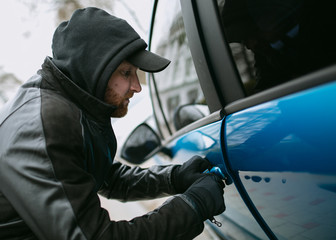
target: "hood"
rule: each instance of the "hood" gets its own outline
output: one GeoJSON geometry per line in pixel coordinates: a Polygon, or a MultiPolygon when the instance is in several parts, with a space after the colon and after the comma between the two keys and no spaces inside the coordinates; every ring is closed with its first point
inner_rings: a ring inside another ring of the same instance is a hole
{"type": "Polygon", "coordinates": [[[105,91],[109,78],[122,61],[134,53],[146,48],[147,44],[125,20],[116,17],[109,14],[103,10],[96,8],[87,8],[76,10],[73,14],[71,19],[60,24],[56,30],[53,37],[52,46],[53,56],[52,61],[67,77],[82,89],[97,98],[103,100],[105,91]]]}

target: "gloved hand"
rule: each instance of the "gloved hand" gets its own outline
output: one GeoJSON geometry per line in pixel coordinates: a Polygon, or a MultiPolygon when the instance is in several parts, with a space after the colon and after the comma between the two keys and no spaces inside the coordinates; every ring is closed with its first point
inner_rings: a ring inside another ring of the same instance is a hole
{"type": "Polygon", "coordinates": [[[223,182],[220,178],[213,174],[203,174],[204,176],[198,180],[193,184],[190,187],[184,194],[186,196],[195,204],[200,216],[203,222],[207,219],[211,219],[214,216],[219,214],[225,211],[225,206],[223,194],[225,193],[223,189],[225,186],[223,182]]]}
{"type": "Polygon", "coordinates": [[[199,178],[204,176],[203,172],[207,169],[211,169],[211,165],[209,161],[205,159],[198,156],[195,156],[181,165],[178,165],[173,169],[172,174],[172,184],[176,191],[176,193],[183,193],[199,178]]]}

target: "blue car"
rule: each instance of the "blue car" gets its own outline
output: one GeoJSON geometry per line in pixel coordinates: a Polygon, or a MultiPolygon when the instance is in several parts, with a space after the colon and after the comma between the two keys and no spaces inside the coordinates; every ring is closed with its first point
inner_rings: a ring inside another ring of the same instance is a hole
{"type": "Polygon", "coordinates": [[[181,163],[195,155],[206,157],[213,165],[218,167],[226,184],[224,197],[227,210],[215,219],[222,223],[221,227],[208,223],[212,231],[221,239],[336,239],[336,45],[336,37],[332,32],[336,29],[335,4],[310,0],[227,0],[223,1],[185,0],[154,0],[149,49],[173,61],[164,72],[149,75],[147,80],[150,89],[154,115],[152,121],[141,124],[133,132],[123,146],[121,157],[134,164],[140,164],[149,159],[162,163],[181,163]]]}

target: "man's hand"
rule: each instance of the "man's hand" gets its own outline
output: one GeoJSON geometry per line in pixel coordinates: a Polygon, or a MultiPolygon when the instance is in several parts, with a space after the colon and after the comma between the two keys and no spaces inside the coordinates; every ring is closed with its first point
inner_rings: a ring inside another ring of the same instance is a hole
{"type": "Polygon", "coordinates": [[[223,194],[225,193],[223,189],[225,186],[223,182],[220,178],[213,174],[204,174],[204,176],[198,180],[193,184],[190,187],[184,194],[186,196],[196,205],[196,208],[202,220],[210,219],[215,216],[225,211],[225,206],[223,194]]]}
{"type": "Polygon", "coordinates": [[[189,160],[181,165],[177,165],[174,169],[172,173],[172,183],[176,191],[176,193],[183,193],[198,179],[204,176],[203,172],[207,169],[211,169],[211,165],[209,161],[205,159],[198,156],[194,156],[189,160]]]}

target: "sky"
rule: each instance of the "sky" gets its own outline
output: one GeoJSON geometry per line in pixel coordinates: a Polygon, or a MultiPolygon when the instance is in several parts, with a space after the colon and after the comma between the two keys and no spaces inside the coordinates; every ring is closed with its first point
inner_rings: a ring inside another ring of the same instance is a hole
{"type": "MultiPolygon", "coordinates": [[[[40,67],[43,61],[46,56],[51,56],[51,47],[52,35],[56,27],[56,22],[55,11],[48,1],[37,1],[36,10],[31,12],[28,5],[19,0],[0,0],[0,28],[1,32],[0,43],[0,72],[13,73],[20,81],[25,81],[34,74],[40,67]]],[[[150,24],[151,8],[153,0],[127,0],[126,2],[135,14],[136,18],[141,21],[141,25],[145,28],[150,24]]],[[[126,19],[147,43],[147,37],[146,32],[143,32],[134,21],[134,17],[125,7],[120,0],[116,0],[115,4],[115,8],[112,13],[119,17],[126,19]]]]}
{"type": "Polygon", "coordinates": [[[40,5],[41,10],[38,15],[35,15],[30,12],[27,6],[16,0],[6,1],[0,1],[0,28],[1,32],[0,45],[0,65],[3,71],[9,73],[14,73],[19,79],[23,81],[36,72],[36,71],[40,66],[45,56],[51,54],[50,46],[52,33],[55,25],[54,22],[54,15],[47,10],[48,6],[44,5],[40,5]]]}

